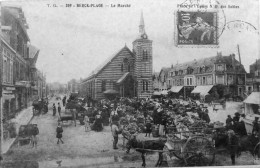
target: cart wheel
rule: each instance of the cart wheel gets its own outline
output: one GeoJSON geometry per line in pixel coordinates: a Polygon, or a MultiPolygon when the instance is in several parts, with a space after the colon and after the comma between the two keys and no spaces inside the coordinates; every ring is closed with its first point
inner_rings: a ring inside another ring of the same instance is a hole
{"type": "Polygon", "coordinates": [[[182,161],[181,154],[181,152],[179,151],[172,151],[166,146],[164,146],[163,159],[163,161],[167,161],[168,166],[171,167],[176,167],[176,165],[178,166],[180,164],[179,161],[182,161]]]}
{"type": "Polygon", "coordinates": [[[260,141],[254,148],[253,154],[255,155],[253,156],[260,158],[260,141]]]}
{"type": "Polygon", "coordinates": [[[215,149],[213,146],[212,142],[208,140],[208,139],[204,137],[197,136],[189,139],[188,140],[185,144],[183,150],[182,156],[185,163],[185,166],[209,166],[213,164],[215,159],[215,149]]]}

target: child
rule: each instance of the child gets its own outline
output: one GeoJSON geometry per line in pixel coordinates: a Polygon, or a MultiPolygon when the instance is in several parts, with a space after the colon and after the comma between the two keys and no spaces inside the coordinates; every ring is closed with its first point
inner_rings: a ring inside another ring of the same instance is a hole
{"type": "Polygon", "coordinates": [[[56,134],[57,132],[56,136],[58,139],[57,143],[58,145],[61,140],[62,145],[64,143],[61,138],[62,138],[62,134],[63,130],[61,126],[61,124],[59,121],[58,126],[56,129],[56,134]]]}
{"type": "Polygon", "coordinates": [[[89,118],[86,114],[84,118],[85,126],[85,131],[86,133],[88,129],[88,132],[90,128],[89,123],[89,118]]]}

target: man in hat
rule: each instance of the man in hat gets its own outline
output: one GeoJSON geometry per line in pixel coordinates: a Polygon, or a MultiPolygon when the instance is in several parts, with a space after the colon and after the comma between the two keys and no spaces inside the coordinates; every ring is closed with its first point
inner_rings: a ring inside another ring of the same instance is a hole
{"type": "Polygon", "coordinates": [[[238,132],[239,122],[240,116],[239,112],[236,112],[234,117],[233,118],[233,127],[235,132],[237,133],[238,132]]]}
{"type": "Polygon", "coordinates": [[[258,123],[259,117],[255,117],[255,120],[253,122],[253,128],[252,133],[253,135],[258,137],[259,135],[259,124],[258,123]]]}
{"type": "Polygon", "coordinates": [[[235,155],[237,150],[238,144],[238,138],[236,136],[234,131],[233,130],[229,130],[228,133],[228,144],[230,155],[232,161],[232,165],[235,165],[235,155]]]}
{"type": "Polygon", "coordinates": [[[33,124],[32,135],[32,141],[31,139],[32,143],[32,147],[38,148],[37,147],[37,135],[39,134],[39,130],[37,126],[37,124],[33,124]]]}
{"type": "Polygon", "coordinates": [[[232,123],[233,121],[230,115],[229,114],[226,120],[226,128],[227,130],[232,129],[233,125],[232,123]]]}
{"type": "Polygon", "coordinates": [[[204,120],[208,123],[210,123],[210,118],[208,114],[208,110],[207,107],[204,111],[204,120]]]}

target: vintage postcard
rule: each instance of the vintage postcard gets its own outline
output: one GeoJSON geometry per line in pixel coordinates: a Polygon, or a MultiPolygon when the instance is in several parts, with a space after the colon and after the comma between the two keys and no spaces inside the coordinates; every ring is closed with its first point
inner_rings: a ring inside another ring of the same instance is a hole
{"type": "Polygon", "coordinates": [[[260,0],[78,0],[1,0],[0,5],[0,147],[0,168],[74,168],[97,167],[101,168],[114,167],[212,167],[224,166],[260,167],[260,40],[259,36],[260,12],[260,0]]]}

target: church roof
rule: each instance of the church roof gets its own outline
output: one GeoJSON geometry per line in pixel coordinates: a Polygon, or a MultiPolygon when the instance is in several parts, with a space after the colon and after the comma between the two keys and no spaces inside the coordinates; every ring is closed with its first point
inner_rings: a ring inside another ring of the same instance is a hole
{"type": "Polygon", "coordinates": [[[109,57],[101,64],[93,71],[90,74],[87,78],[82,81],[84,82],[93,77],[97,75],[111,62],[122,52],[122,51],[127,50],[133,57],[134,55],[129,48],[125,45],[124,47],[114,54],[109,57]]]}

